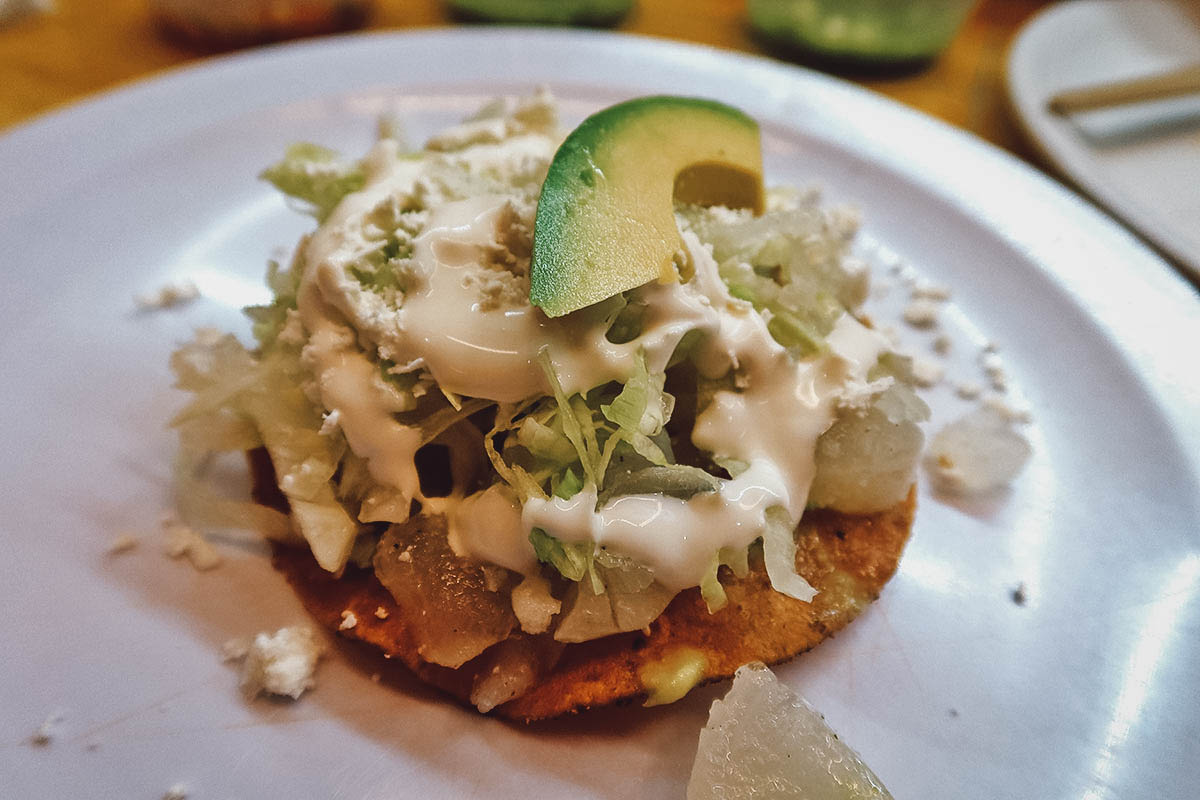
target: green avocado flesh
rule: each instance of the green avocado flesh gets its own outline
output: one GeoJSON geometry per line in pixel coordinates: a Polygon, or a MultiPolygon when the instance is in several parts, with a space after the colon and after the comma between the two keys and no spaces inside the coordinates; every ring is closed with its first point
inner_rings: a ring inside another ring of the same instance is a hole
{"type": "Polygon", "coordinates": [[[761,141],[757,123],[737,109],[709,100],[657,95],[616,104],[588,118],[566,138],[553,159],[541,191],[535,223],[530,299],[549,316],[558,317],[656,279],[666,282],[677,279],[673,259],[681,244],[672,201],[745,208],[761,213],[763,205],[761,141]]]}

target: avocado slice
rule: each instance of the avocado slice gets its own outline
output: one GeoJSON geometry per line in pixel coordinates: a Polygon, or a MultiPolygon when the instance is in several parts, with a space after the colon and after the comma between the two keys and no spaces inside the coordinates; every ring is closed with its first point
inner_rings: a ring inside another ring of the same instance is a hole
{"type": "Polygon", "coordinates": [[[671,96],[649,96],[614,105],[589,117],[565,139],[552,161],[541,191],[535,222],[530,300],[550,317],[561,316],[656,279],[666,282],[677,279],[672,259],[682,245],[673,210],[673,198],[689,203],[747,208],[761,214],[763,206],[761,141],[757,123],[739,110],[711,100],[671,96]]]}

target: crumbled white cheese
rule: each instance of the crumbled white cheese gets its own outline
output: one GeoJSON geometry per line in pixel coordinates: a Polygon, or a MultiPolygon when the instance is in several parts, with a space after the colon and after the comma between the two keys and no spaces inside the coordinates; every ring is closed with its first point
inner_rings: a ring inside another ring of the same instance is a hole
{"type": "Polygon", "coordinates": [[[1013,429],[1011,420],[987,407],[982,407],[947,426],[932,438],[927,451],[925,463],[939,489],[956,494],[971,494],[984,492],[1009,484],[1022,469],[1032,453],[1029,443],[1013,429]]]}
{"type": "Polygon", "coordinates": [[[965,381],[957,384],[955,388],[956,394],[961,398],[967,400],[972,400],[978,398],[983,391],[982,385],[977,382],[971,381],[965,381]]]}
{"type": "Polygon", "coordinates": [[[1010,422],[1019,423],[1028,423],[1032,421],[1032,415],[1028,409],[1015,407],[1000,394],[990,393],[981,400],[981,406],[986,409],[997,414],[1010,422]]]}
{"type": "Polygon", "coordinates": [[[902,264],[893,272],[902,284],[910,288],[915,285],[918,280],[918,272],[910,265],[906,264],[902,264]]]}
{"type": "Polygon", "coordinates": [[[836,238],[848,241],[854,237],[860,228],[862,216],[860,210],[853,206],[837,206],[828,210],[827,219],[830,234],[836,238]]]}
{"type": "Polygon", "coordinates": [[[337,432],[340,419],[340,412],[337,408],[324,415],[324,417],[319,432],[322,435],[331,435],[337,432]]]}
{"type": "Polygon", "coordinates": [[[919,299],[925,299],[939,301],[947,301],[951,296],[951,291],[949,287],[939,284],[922,281],[913,286],[911,290],[911,296],[914,300],[919,299]]]}
{"type": "Polygon", "coordinates": [[[952,340],[948,335],[942,334],[933,339],[932,345],[933,351],[942,356],[948,355],[953,346],[952,340]]]}
{"type": "Polygon", "coordinates": [[[845,275],[844,282],[839,293],[839,300],[848,307],[857,307],[866,301],[871,289],[871,277],[870,266],[866,262],[856,258],[846,258],[842,265],[845,275]]]}
{"type": "Polygon", "coordinates": [[[186,557],[195,569],[202,571],[210,570],[220,565],[222,558],[213,545],[193,528],[177,520],[167,519],[163,523],[165,538],[164,548],[167,555],[175,559],[186,557]]]}
{"type": "Polygon", "coordinates": [[[165,309],[184,304],[197,298],[200,294],[199,289],[193,281],[181,281],[179,282],[165,284],[152,292],[136,295],[134,299],[137,306],[144,311],[149,311],[165,309]]]}
{"type": "Polygon", "coordinates": [[[299,316],[295,309],[289,309],[286,313],[285,321],[277,336],[277,342],[301,348],[307,341],[307,335],[299,316]]]}
{"type": "Polygon", "coordinates": [[[939,304],[935,301],[927,299],[917,299],[908,304],[903,313],[903,318],[910,326],[921,328],[933,327],[938,322],[939,304]]]}
{"type": "Polygon", "coordinates": [[[455,151],[462,150],[472,145],[496,143],[530,132],[550,133],[556,128],[556,116],[554,100],[549,91],[543,87],[532,98],[501,98],[481,110],[474,118],[439,133],[427,141],[426,149],[438,151],[455,151]]]}
{"type": "Polygon", "coordinates": [[[381,606],[378,606],[374,613],[377,618],[383,620],[387,619],[389,617],[389,613],[387,609],[381,606]]]}
{"type": "Polygon", "coordinates": [[[901,344],[901,337],[898,330],[893,325],[884,325],[878,330],[885,338],[893,349],[899,348],[901,344]]]}
{"type": "Polygon", "coordinates": [[[991,384],[993,389],[999,392],[1004,392],[1007,388],[1007,378],[1002,359],[994,353],[987,353],[981,359],[981,365],[991,384]]]}
{"type": "Polygon", "coordinates": [[[870,406],[874,398],[889,388],[896,382],[892,376],[883,376],[873,381],[857,380],[849,380],[837,391],[837,408],[849,410],[849,409],[864,410],[870,406]]]}
{"type": "Polygon", "coordinates": [[[911,367],[913,379],[917,385],[926,388],[934,386],[941,381],[944,375],[944,366],[934,361],[919,357],[913,357],[911,367]]]}
{"type": "Polygon", "coordinates": [[[189,795],[189,790],[183,783],[177,783],[170,787],[162,796],[162,800],[185,800],[189,795]]]}
{"type": "Polygon", "coordinates": [[[217,328],[210,326],[204,326],[194,329],[194,342],[203,350],[209,350],[217,346],[227,334],[217,328]]]}
{"type": "Polygon", "coordinates": [[[264,692],[296,699],[316,684],[314,675],[318,661],[324,653],[324,645],[313,630],[306,626],[283,627],[272,634],[264,632],[256,635],[250,643],[242,665],[240,685],[247,698],[253,698],[264,692]]]}
{"type": "Polygon", "coordinates": [[[137,547],[139,540],[131,534],[127,533],[122,533],[115,537],[110,543],[107,552],[111,555],[116,555],[126,553],[137,547]]]}
{"type": "Polygon", "coordinates": [[[341,621],[338,627],[339,630],[348,630],[353,628],[357,625],[358,621],[357,617],[353,611],[347,609],[341,612],[341,621]]]}
{"type": "Polygon", "coordinates": [[[249,637],[237,637],[227,640],[222,646],[222,658],[223,662],[239,661],[245,657],[249,651],[251,640],[249,637]]]}

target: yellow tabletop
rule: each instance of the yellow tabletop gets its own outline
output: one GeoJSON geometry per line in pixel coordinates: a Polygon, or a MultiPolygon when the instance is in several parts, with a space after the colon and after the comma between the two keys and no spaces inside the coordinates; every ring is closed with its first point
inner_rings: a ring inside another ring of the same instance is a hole
{"type": "MultiPolygon", "coordinates": [[[[154,23],[147,0],[56,0],[52,13],[28,17],[0,29],[0,129],[95,93],[212,54],[165,38],[154,23]]],[[[1024,143],[1007,110],[1003,81],[1005,53],[1016,32],[1048,0],[983,0],[943,56],[924,71],[905,76],[852,80],[980,136],[1020,156],[1030,158],[1033,151],[1024,143]]],[[[702,43],[733,50],[763,54],[763,48],[752,38],[746,26],[744,0],[641,0],[618,30],[702,43]]],[[[442,0],[378,0],[369,29],[407,29],[452,25],[442,0]]]]}

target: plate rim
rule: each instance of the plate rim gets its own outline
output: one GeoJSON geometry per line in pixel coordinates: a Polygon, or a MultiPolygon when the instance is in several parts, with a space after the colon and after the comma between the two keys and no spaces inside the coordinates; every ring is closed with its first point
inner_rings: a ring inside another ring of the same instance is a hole
{"type": "MultiPolygon", "coordinates": [[[[979,189],[958,179],[952,186],[940,182],[973,159],[983,161],[984,182],[991,181],[1006,198],[1003,208],[1016,203],[1011,196],[1014,192],[1027,191],[1030,206],[1020,211],[1021,218],[1049,210],[1062,213],[1075,227],[1065,238],[1055,238],[1052,231],[1042,228],[1028,232],[1002,228],[992,222],[990,205],[962,208],[966,221],[1011,248],[1017,255],[1026,254],[1039,279],[1045,275],[1045,286],[1053,291],[1066,290],[1062,302],[1074,302],[1091,317],[1095,312],[1090,304],[1092,296],[1112,286],[1089,287],[1085,279],[1089,273],[1088,255],[1096,255],[1100,264],[1114,263],[1127,256],[1129,262],[1121,267],[1121,275],[1136,276],[1138,267],[1144,267],[1151,277],[1148,284],[1134,292],[1134,303],[1166,296],[1174,315],[1192,314],[1189,330],[1200,332],[1200,314],[1192,296],[1181,289],[1182,282],[1169,266],[1086,202],[1010,156],[943,123],[850,84],[785,65],[751,57],[735,56],[731,62],[721,51],[684,45],[665,44],[650,39],[630,46],[663,61],[700,52],[708,68],[727,70],[745,60],[753,69],[758,87],[782,84],[791,91],[811,92],[830,107],[826,112],[832,120],[840,113],[869,108],[878,110],[881,117],[894,124],[902,137],[927,136],[936,144],[925,147],[945,146],[962,161],[931,166],[929,175],[913,175],[920,165],[901,168],[906,155],[904,145],[889,153],[884,141],[865,155],[898,172],[899,177],[914,181],[936,198],[956,205],[979,189]],[[1091,236],[1097,240],[1061,274],[1050,270],[1054,258],[1084,244],[1091,236]]],[[[1181,373],[1169,370],[1163,374],[1138,368],[1132,371],[1146,387],[1146,380],[1156,381],[1154,392],[1147,391],[1146,399],[1164,418],[1179,417],[1190,408],[1199,410],[1194,377],[1191,383],[1174,388],[1168,381],[1181,373]],[[1164,396],[1176,404],[1169,409],[1164,403],[1164,396]]],[[[116,101],[108,94],[84,102],[101,106],[100,113],[128,117],[131,105],[122,105],[125,92],[139,88],[141,84],[115,89],[116,101]]],[[[399,40],[403,46],[410,46],[414,38],[444,38],[417,34],[376,34],[361,38],[371,40],[358,54],[378,52],[371,48],[399,40]]],[[[1124,357],[1133,359],[1138,345],[1154,343],[1137,341],[1132,348],[1117,347],[1121,327],[1100,325],[1086,336],[1103,336],[1124,357]]],[[[617,45],[605,34],[598,37],[586,33],[583,38],[596,47],[609,48],[617,45]]],[[[69,114],[79,109],[69,107],[50,115],[49,133],[56,136],[73,133],[56,127],[52,120],[59,114],[69,114]]],[[[280,60],[312,58],[294,55],[299,51],[309,52],[307,42],[300,46],[285,45],[288,55],[280,60]]],[[[1196,476],[1200,476],[1200,469],[1196,469],[1198,448],[1187,453],[1185,465],[1196,476]]],[[[558,46],[568,47],[582,38],[574,35],[552,35],[558,46]]],[[[7,138],[0,134],[0,171],[10,154],[7,138]]],[[[336,50],[346,43],[344,38],[336,42],[318,42],[319,46],[336,50]]],[[[17,231],[0,221],[0,240],[17,231]]],[[[1173,363],[1184,361],[1182,351],[1162,356],[1173,363]]],[[[211,62],[181,69],[188,72],[209,69],[211,62]]],[[[1190,436],[1199,432],[1200,414],[1195,414],[1190,436]]],[[[78,124],[89,124],[96,112],[90,110],[78,124]]],[[[145,80],[155,87],[162,86],[162,77],[145,80]]],[[[639,84],[614,82],[614,88],[628,88],[639,84]]],[[[221,70],[230,66],[228,56],[217,65],[221,70]]],[[[262,53],[249,53],[248,61],[257,61],[262,53]]],[[[191,124],[184,126],[184,133],[195,131],[191,124]]],[[[1181,451],[1187,442],[1179,432],[1181,451]]],[[[240,64],[247,54],[232,58],[240,64]]],[[[807,136],[809,130],[802,125],[797,128],[807,136]]],[[[374,91],[375,85],[361,87],[365,91],[374,91]]],[[[262,106],[269,110],[274,104],[267,102],[262,106]]],[[[231,115],[236,117],[246,110],[238,110],[231,115]]],[[[762,106],[768,105],[770,100],[760,100],[762,106]]],[[[519,40],[527,44],[531,39],[524,37],[519,40]]],[[[853,139],[849,149],[855,154],[853,139]]],[[[1016,198],[1023,204],[1027,197],[1016,198]]],[[[544,41],[540,34],[532,38],[544,41]]],[[[1195,482],[1200,489],[1200,477],[1195,482]]]]}

